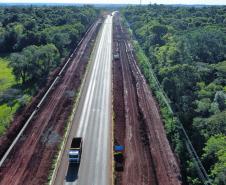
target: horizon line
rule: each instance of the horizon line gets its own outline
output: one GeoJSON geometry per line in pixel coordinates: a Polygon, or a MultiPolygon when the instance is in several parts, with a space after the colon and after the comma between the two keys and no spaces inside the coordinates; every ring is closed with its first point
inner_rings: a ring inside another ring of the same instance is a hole
{"type": "Polygon", "coordinates": [[[200,3],[191,4],[183,3],[185,4],[181,3],[168,3],[170,4],[164,3],[142,3],[144,4],[136,3],[97,3],[99,2],[95,3],[81,3],[77,2],[79,3],[69,2],[0,2],[0,4],[71,4],[88,5],[156,5],[154,4],[159,5],[195,5],[193,6],[197,5],[201,5],[216,6],[225,6],[226,4],[205,4],[201,3],[199,4],[200,3]]]}

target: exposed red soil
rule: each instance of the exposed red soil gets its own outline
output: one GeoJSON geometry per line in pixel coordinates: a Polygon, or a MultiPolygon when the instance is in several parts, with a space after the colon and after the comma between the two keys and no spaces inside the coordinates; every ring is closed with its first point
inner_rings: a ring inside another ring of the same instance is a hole
{"type": "MultiPolygon", "coordinates": [[[[69,65],[60,79],[54,88],[48,96],[47,100],[45,101],[32,121],[25,131],[23,135],[10,154],[4,165],[0,170],[0,185],[30,185],[32,184],[37,185],[44,184],[47,180],[52,161],[56,153],[59,144],[62,138],[65,126],[73,105],[73,99],[81,83],[88,61],[92,48],[93,43],[92,40],[96,37],[99,26],[99,23],[95,23],[81,44],[80,47],[73,57],[69,65]]],[[[24,121],[22,118],[20,121],[24,121]]]]}
{"type": "MultiPolygon", "coordinates": [[[[114,144],[116,145],[120,145],[124,146],[125,130],[126,129],[125,124],[125,114],[124,97],[123,88],[122,73],[122,69],[119,60],[113,60],[113,85],[113,97],[115,97],[113,101],[114,121],[114,133],[118,133],[114,135],[114,144]]],[[[116,180],[115,184],[120,184],[122,180],[122,173],[118,172],[115,173],[116,177],[115,180],[116,180]]],[[[116,42],[114,42],[113,45],[114,50],[115,50],[117,46],[115,46],[116,42]]]]}
{"type": "MultiPolygon", "coordinates": [[[[115,139],[120,138],[124,135],[125,151],[125,163],[123,172],[116,172],[116,185],[178,185],[182,184],[180,177],[180,170],[170,146],[165,133],[164,128],[156,102],[147,84],[136,63],[135,54],[133,53],[129,43],[128,36],[121,26],[117,17],[114,23],[115,23],[114,36],[115,40],[118,44],[120,56],[120,62],[114,62],[116,69],[120,69],[119,65],[121,65],[122,71],[121,81],[123,81],[123,86],[124,88],[123,93],[125,108],[125,130],[121,130],[125,135],[120,133],[120,129],[115,128],[115,139]]],[[[114,101],[123,95],[114,90],[116,95],[114,101]]],[[[117,118],[115,118],[115,125],[120,125],[117,118]]],[[[118,84],[119,78],[116,81],[113,77],[114,84],[118,84]]],[[[119,72],[114,72],[113,74],[121,73],[119,72]]],[[[115,114],[116,116],[120,114],[115,114]]]]}
{"type": "Polygon", "coordinates": [[[67,59],[66,57],[62,62],[56,69],[51,72],[45,84],[37,93],[32,99],[30,103],[26,106],[17,111],[17,112],[14,117],[12,122],[4,135],[0,136],[0,158],[2,158],[4,154],[19,132],[23,126],[26,121],[35,109],[37,105],[54,80],[57,76],[64,64],[66,63],[67,59]]]}
{"type": "MultiPolygon", "coordinates": [[[[112,67],[113,73],[113,97],[117,97],[118,98],[114,98],[113,102],[114,118],[114,122],[116,123],[114,126],[114,132],[116,132],[119,134],[115,135],[115,144],[120,145],[124,145],[125,131],[125,113],[124,96],[123,87],[124,89],[122,78],[122,68],[119,60],[113,60],[113,69],[112,67]]],[[[117,47],[118,46],[115,46],[116,43],[114,41],[114,51],[117,47]]]]}
{"type": "Polygon", "coordinates": [[[46,83],[32,99],[30,103],[25,107],[24,107],[17,111],[11,124],[6,133],[0,137],[0,158],[3,156],[9,146],[13,141],[18,133],[21,129],[26,121],[32,113],[36,107],[38,103],[41,99],[59,72],[65,62],[61,62],[63,63],[53,71],[51,73],[48,78],[46,83]]]}

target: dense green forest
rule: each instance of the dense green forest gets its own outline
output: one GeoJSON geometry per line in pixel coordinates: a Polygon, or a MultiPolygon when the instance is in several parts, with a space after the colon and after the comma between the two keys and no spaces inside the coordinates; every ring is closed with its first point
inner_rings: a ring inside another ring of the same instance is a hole
{"type": "Polygon", "coordinates": [[[13,71],[17,79],[21,79],[23,84],[27,81],[32,80],[33,82],[48,74],[51,69],[58,65],[59,59],[67,55],[70,50],[76,45],[90,24],[94,21],[97,16],[97,10],[88,6],[79,8],[77,7],[31,7],[26,8],[22,7],[0,8],[0,53],[16,53],[11,56],[11,61],[10,65],[13,67],[13,71]]]}
{"type": "MultiPolygon", "coordinates": [[[[162,87],[171,101],[171,105],[184,126],[203,164],[212,180],[211,184],[218,185],[222,185],[226,184],[226,6],[197,8],[193,7],[179,7],[159,5],[149,5],[147,6],[134,6],[128,7],[122,10],[124,16],[133,32],[134,37],[139,43],[148,59],[155,74],[160,82],[162,87]]],[[[198,178],[195,165],[183,146],[177,151],[180,158],[184,180],[188,184],[197,185],[202,184],[198,178]]],[[[180,140],[170,140],[173,147],[180,145],[180,140]]],[[[166,119],[167,136],[171,134],[166,119]]]]}
{"type": "Polygon", "coordinates": [[[29,6],[16,6],[14,7],[0,7],[0,66],[2,67],[1,72],[5,74],[0,76],[0,104],[0,135],[5,132],[15,112],[22,106],[28,103],[30,99],[30,97],[34,95],[40,87],[43,87],[50,72],[58,66],[69,53],[69,52],[73,50],[91,24],[95,21],[99,14],[100,11],[90,6],[77,7],[73,6],[52,7],[42,6],[37,7],[29,6]]]}

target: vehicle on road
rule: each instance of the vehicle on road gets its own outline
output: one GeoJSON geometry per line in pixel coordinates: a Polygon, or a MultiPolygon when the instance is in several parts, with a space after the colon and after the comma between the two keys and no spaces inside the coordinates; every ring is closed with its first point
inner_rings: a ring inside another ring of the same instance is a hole
{"type": "Polygon", "coordinates": [[[70,149],[68,155],[69,153],[69,164],[77,164],[79,165],[81,160],[82,150],[82,142],[83,142],[81,137],[75,137],[77,138],[73,138],[72,140],[70,149]]]}

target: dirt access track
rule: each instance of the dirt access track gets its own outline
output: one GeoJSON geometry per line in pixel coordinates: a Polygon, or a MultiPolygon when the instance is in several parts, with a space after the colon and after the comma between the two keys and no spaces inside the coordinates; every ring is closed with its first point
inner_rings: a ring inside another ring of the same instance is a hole
{"type": "Polygon", "coordinates": [[[114,41],[114,54],[119,54],[119,59],[116,58],[113,62],[113,95],[114,93],[113,107],[115,115],[114,122],[115,144],[124,145],[125,149],[124,154],[125,158],[124,165],[124,170],[120,172],[118,171],[114,172],[116,176],[115,181],[116,185],[178,185],[182,184],[181,180],[180,171],[178,164],[168,142],[157,104],[142,74],[137,65],[136,59],[126,31],[121,25],[119,18],[117,15],[114,20],[114,33],[113,37],[114,41]]]}
{"type": "MultiPolygon", "coordinates": [[[[48,179],[48,175],[55,155],[64,133],[64,129],[73,106],[75,96],[81,84],[82,79],[85,73],[86,68],[92,48],[95,39],[100,25],[100,20],[93,24],[93,25],[80,45],[80,46],[73,55],[65,71],[60,77],[60,79],[51,91],[33,119],[24,132],[4,163],[0,170],[0,185],[40,185],[46,183],[48,179]]],[[[16,119],[16,123],[21,125],[25,122],[23,116],[16,119]]],[[[5,142],[0,141],[1,145],[5,142]]],[[[11,135],[12,138],[16,136],[11,135]]]]}

